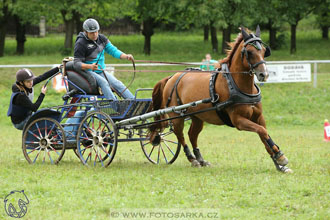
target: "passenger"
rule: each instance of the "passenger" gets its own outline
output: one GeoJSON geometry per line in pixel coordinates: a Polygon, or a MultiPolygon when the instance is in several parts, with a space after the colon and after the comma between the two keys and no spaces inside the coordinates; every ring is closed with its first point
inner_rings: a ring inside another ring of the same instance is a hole
{"type": "Polygon", "coordinates": [[[6,116],[10,116],[14,127],[20,130],[23,130],[24,126],[31,116],[32,112],[36,112],[40,106],[45,96],[47,89],[46,85],[41,88],[41,92],[38,98],[35,103],[33,103],[34,91],[33,86],[43,81],[59,72],[59,67],[55,67],[39,76],[35,77],[31,70],[24,68],[17,71],[16,76],[16,82],[12,86],[12,93],[9,108],[6,116]]]}
{"type": "Polygon", "coordinates": [[[95,19],[90,18],[84,21],[83,26],[84,32],[80,32],[76,40],[74,50],[74,68],[79,71],[80,70],[84,70],[95,77],[98,85],[101,89],[106,99],[115,100],[117,99],[110,88],[112,87],[118,92],[122,94],[125,99],[133,99],[134,95],[127,89],[124,84],[106,71],[102,71],[105,69],[105,62],[104,51],[109,54],[115,58],[120,59],[134,60],[133,55],[124,53],[118,49],[110,42],[108,38],[101,34],[99,32],[100,27],[98,23],[95,19]],[[106,77],[103,75],[106,74],[106,77]]]}

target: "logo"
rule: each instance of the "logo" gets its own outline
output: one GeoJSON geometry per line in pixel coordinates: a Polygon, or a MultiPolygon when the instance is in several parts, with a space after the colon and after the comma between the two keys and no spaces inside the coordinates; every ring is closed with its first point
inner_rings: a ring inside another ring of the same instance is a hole
{"type": "Polygon", "coordinates": [[[24,192],[24,190],[20,191],[11,191],[10,194],[7,195],[4,200],[5,206],[5,210],[8,216],[15,218],[22,218],[27,212],[27,206],[25,205],[29,204],[29,200],[24,192]],[[15,208],[18,206],[19,210],[15,208]]]}
{"type": "Polygon", "coordinates": [[[91,49],[95,47],[95,45],[93,44],[88,44],[87,47],[87,49],[91,49]]]}

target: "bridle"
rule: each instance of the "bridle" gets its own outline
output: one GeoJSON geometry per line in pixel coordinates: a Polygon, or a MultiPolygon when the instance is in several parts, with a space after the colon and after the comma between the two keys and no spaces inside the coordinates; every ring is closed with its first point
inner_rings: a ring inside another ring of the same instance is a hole
{"type": "Polygon", "coordinates": [[[248,39],[244,39],[244,45],[241,51],[241,55],[242,63],[244,60],[244,56],[245,56],[250,69],[248,73],[251,75],[255,74],[256,73],[255,68],[262,64],[266,63],[266,61],[264,60],[262,60],[256,63],[252,64],[251,64],[248,53],[247,48],[246,50],[247,45],[250,45],[254,46],[257,50],[262,50],[262,44],[266,49],[264,56],[265,57],[266,57],[270,56],[271,52],[269,46],[262,41],[260,37],[255,36],[254,34],[250,34],[248,39]]]}

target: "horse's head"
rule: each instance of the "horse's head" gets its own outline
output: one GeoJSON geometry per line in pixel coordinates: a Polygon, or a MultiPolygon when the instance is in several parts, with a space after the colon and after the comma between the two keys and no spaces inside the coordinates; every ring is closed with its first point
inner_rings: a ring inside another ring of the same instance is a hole
{"type": "Polygon", "coordinates": [[[260,82],[262,82],[266,81],[269,75],[268,71],[265,64],[264,57],[266,57],[270,56],[271,52],[270,48],[261,40],[260,35],[260,29],[258,24],[255,34],[250,33],[252,34],[247,33],[243,27],[241,27],[241,32],[243,37],[241,55],[242,61],[245,66],[250,69],[249,70],[250,74],[255,74],[260,82]]]}

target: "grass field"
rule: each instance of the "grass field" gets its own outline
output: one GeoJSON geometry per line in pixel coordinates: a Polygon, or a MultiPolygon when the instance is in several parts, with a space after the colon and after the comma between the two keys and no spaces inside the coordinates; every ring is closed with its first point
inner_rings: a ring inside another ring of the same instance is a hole
{"type": "MultiPolygon", "coordinates": [[[[200,136],[199,142],[201,151],[205,159],[211,162],[212,166],[205,168],[192,168],[182,152],[172,166],[165,165],[155,166],[147,161],[138,142],[120,143],[114,161],[107,169],[82,166],[71,150],[67,151],[59,165],[41,164],[29,165],[24,158],[21,147],[21,131],[16,130],[5,115],[7,110],[11,92],[9,88],[14,79],[15,69],[0,69],[0,100],[2,104],[0,108],[0,200],[4,199],[12,190],[24,190],[30,201],[25,219],[117,219],[112,214],[112,210],[147,210],[173,212],[179,210],[186,211],[211,210],[215,219],[330,219],[330,143],[323,142],[323,123],[325,118],[330,119],[330,76],[329,65],[319,65],[318,88],[313,88],[312,82],[307,83],[266,84],[261,87],[264,113],[267,123],[269,133],[290,160],[289,166],[295,173],[288,175],[277,172],[263,145],[256,134],[238,131],[228,127],[220,127],[207,124],[200,136]]],[[[160,34],[153,37],[154,48],[157,52],[150,57],[143,56],[139,51],[142,47],[139,36],[118,37],[114,36],[114,42],[125,51],[132,47],[136,59],[147,59],[177,61],[199,61],[209,49],[209,43],[196,48],[202,41],[201,36],[174,34],[170,36],[160,34]],[[131,45],[126,44],[132,41],[131,45]]],[[[274,52],[271,60],[330,59],[329,42],[318,43],[316,35],[299,33],[298,55],[291,56],[283,50],[274,52]],[[299,52],[299,45],[303,47],[303,51],[299,52]]],[[[0,64],[59,63],[62,55],[35,55],[31,54],[24,56],[8,56],[0,59],[0,64]]],[[[142,73],[137,75],[131,89],[151,87],[167,73],[142,73]]],[[[61,104],[61,95],[50,89],[43,103],[43,107],[61,104]]],[[[120,73],[119,77],[125,84],[130,81],[132,73],[120,73]]],[[[0,219],[12,219],[7,216],[2,204],[0,208],[0,219]]],[[[44,68],[34,69],[37,75],[47,70],[44,68]]],[[[35,93],[39,95],[40,87],[36,87],[35,93]]],[[[40,48],[47,48],[42,42],[40,48]]],[[[27,39],[33,41],[38,39],[27,39]]]]}
{"type": "MultiPolygon", "coordinates": [[[[329,144],[322,141],[322,128],[318,126],[311,127],[297,126],[272,126],[268,129],[273,138],[282,148],[290,160],[290,167],[294,170],[295,174],[285,175],[277,172],[261,143],[258,139],[257,135],[244,132],[239,132],[233,129],[208,125],[202,134],[200,139],[202,155],[212,163],[211,167],[198,169],[190,167],[184,156],[183,151],[174,164],[169,166],[165,165],[157,166],[150,164],[143,155],[138,143],[120,143],[115,160],[107,169],[84,167],[72,153],[68,150],[58,167],[47,164],[28,165],[23,156],[20,146],[20,132],[8,127],[1,131],[2,136],[1,140],[2,144],[0,157],[1,181],[0,195],[5,196],[12,190],[25,190],[30,202],[26,219],[109,219],[110,210],[122,208],[157,208],[162,209],[166,208],[195,209],[204,208],[219,212],[219,219],[326,219],[330,216],[329,192],[330,171],[329,160],[329,144]]],[[[0,215],[1,219],[6,219],[6,215],[2,209],[0,215]]]]}

